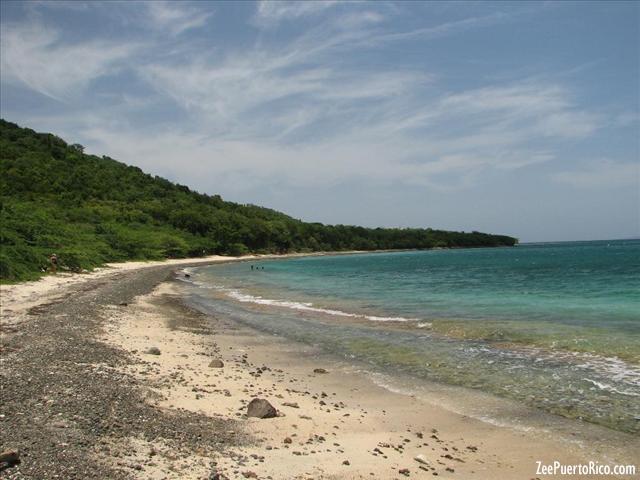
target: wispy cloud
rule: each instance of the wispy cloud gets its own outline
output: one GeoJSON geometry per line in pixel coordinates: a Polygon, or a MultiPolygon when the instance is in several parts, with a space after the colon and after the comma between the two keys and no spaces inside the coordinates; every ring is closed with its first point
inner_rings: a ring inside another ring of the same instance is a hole
{"type": "MultiPolygon", "coordinates": [[[[3,25],[2,38],[3,81],[19,82],[50,97],[65,99],[85,89],[94,80],[124,68],[144,85],[145,97],[119,96],[117,102],[87,115],[70,117],[68,122],[55,121],[115,157],[179,176],[188,174],[197,185],[214,168],[218,176],[244,175],[248,179],[278,178],[293,185],[322,185],[362,178],[379,183],[417,185],[438,189],[470,187],[488,172],[511,171],[557,160],[562,142],[586,138],[608,123],[603,115],[586,109],[565,82],[534,79],[450,88],[436,73],[403,65],[382,65],[356,61],[360,53],[371,53],[369,42],[427,40],[511,20],[515,14],[498,12],[404,32],[381,33],[385,18],[371,8],[371,4],[339,6],[332,2],[264,2],[257,5],[256,18],[271,24],[316,15],[316,24],[284,40],[264,38],[220,52],[214,49],[184,48],[180,55],[160,55],[153,45],[137,46],[127,42],[97,40],[66,44],[60,31],[39,24],[3,25]],[[127,119],[145,115],[159,105],[165,109],[168,102],[181,117],[180,124],[150,134],[127,119]],[[177,157],[190,167],[176,167],[177,157]],[[334,15],[319,17],[335,7],[334,15]]],[[[206,26],[212,12],[205,12],[196,4],[150,2],[141,4],[153,29],[177,36],[206,26]]],[[[569,183],[566,171],[554,179],[569,183]]]]}
{"type": "Polygon", "coordinates": [[[137,44],[112,41],[95,40],[78,43],[68,43],[64,42],[60,31],[38,23],[31,22],[25,24],[3,25],[2,29],[1,56],[2,79],[6,81],[23,84],[40,93],[59,100],[65,99],[84,91],[92,80],[115,73],[121,62],[130,57],[139,48],[137,44]]]}
{"type": "Polygon", "coordinates": [[[610,159],[603,159],[596,162],[590,162],[581,170],[563,171],[552,174],[552,179],[557,182],[572,186],[576,188],[599,189],[606,189],[630,186],[640,186],[640,162],[617,162],[610,159]]]}
{"type": "Polygon", "coordinates": [[[418,38],[423,39],[432,39],[451,35],[472,29],[491,26],[514,18],[514,14],[508,14],[504,12],[496,12],[486,15],[471,17],[439,24],[432,26],[401,32],[390,33],[379,35],[371,39],[371,43],[378,43],[400,41],[404,41],[418,38]]]}
{"type": "Polygon", "coordinates": [[[294,1],[277,1],[263,0],[258,2],[254,18],[254,23],[259,26],[268,27],[274,27],[282,21],[293,20],[303,17],[316,15],[338,4],[337,0],[294,1]]]}
{"type": "Polygon", "coordinates": [[[180,2],[160,1],[156,0],[142,3],[147,9],[148,15],[148,19],[153,27],[159,30],[170,33],[175,36],[192,29],[203,27],[212,16],[213,11],[204,11],[188,2],[180,2]]]}

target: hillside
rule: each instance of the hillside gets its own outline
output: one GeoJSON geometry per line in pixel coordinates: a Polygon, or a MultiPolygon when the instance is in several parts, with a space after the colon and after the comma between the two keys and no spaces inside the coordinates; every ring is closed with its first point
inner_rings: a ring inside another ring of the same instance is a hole
{"type": "Polygon", "coordinates": [[[200,256],[213,253],[237,255],[253,252],[276,253],[292,252],[457,247],[512,246],[518,241],[508,236],[421,229],[370,229],[361,227],[302,222],[277,211],[252,205],[242,205],[225,201],[218,195],[204,195],[110,158],[84,154],[82,145],[71,145],[51,134],[40,133],[0,119],[0,280],[13,281],[39,277],[47,266],[50,253],[58,253],[63,270],[89,269],[109,261],[200,256]]]}

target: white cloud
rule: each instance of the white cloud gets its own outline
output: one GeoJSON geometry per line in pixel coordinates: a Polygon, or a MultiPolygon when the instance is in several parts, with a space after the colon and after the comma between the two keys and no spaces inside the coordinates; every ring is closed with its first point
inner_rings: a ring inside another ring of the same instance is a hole
{"type": "Polygon", "coordinates": [[[636,162],[618,162],[608,159],[604,159],[597,162],[592,162],[583,169],[571,171],[562,171],[552,175],[552,179],[557,182],[569,185],[573,187],[594,189],[601,188],[610,188],[634,186],[640,191],[640,163],[636,162]]]}
{"type": "Polygon", "coordinates": [[[316,15],[338,4],[336,0],[293,1],[267,1],[263,0],[258,3],[254,18],[254,23],[260,26],[265,26],[272,27],[283,21],[297,19],[303,17],[316,15]]]}
{"type": "Polygon", "coordinates": [[[203,27],[214,13],[206,12],[191,6],[186,2],[180,2],[158,1],[157,0],[144,2],[148,13],[148,18],[152,26],[159,30],[170,33],[175,36],[192,29],[203,27]]]}
{"type": "Polygon", "coordinates": [[[629,111],[620,113],[615,117],[613,122],[614,126],[619,127],[624,127],[635,126],[637,127],[640,122],[640,111],[629,111]]]}
{"type": "MultiPolygon", "coordinates": [[[[537,82],[525,81],[510,84],[464,90],[454,93],[444,94],[430,100],[393,113],[382,126],[386,131],[418,131],[428,129],[435,131],[447,130],[458,139],[459,146],[469,143],[476,145],[524,143],[530,140],[537,140],[545,137],[568,138],[585,137],[603,125],[602,117],[575,106],[573,96],[569,90],[559,85],[537,82]]],[[[440,136],[448,134],[444,132],[440,136]]]]}
{"type": "Polygon", "coordinates": [[[121,61],[127,59],[138,47],[138,45],[95,40],[71,44],[62,42],[60,32],[49,28],[39,23],[2,25],[1,66],[3,80],[24,85],[47,96],[60,100],[70,97],[82,92],[92,80],[102,76],[114,73],[121,61]]]}
{"type": "Polygon", "coordinates": [[[76,11],[85,11],[89,9],[91,5],[91,1],[71,0],[58,0],[54,1],[46,0],[34,0],[27,3],[27,7],[33,8],[64,9],[76,11]]]}
{"type": "Polygon", "coordinates": [[[372,43],[378,43],[396,41],[402,41],[419,38],[424,39],[432,39],[446,36],[465,31],[470,29],[491,26],[495,24],[504,22],[513,18],[513,16],[502,12],[495,12],[484,16],[470,17],[464,19],[443,23],[436,25],[412,30],[404,32],[397,32],[380,35],[371,39],[372,43]]]}
{"type": "MultiPolygon", "coordinates": [[[[226,50],[224,57],[217,51],[187,49],[179,56],[146,55],[155,47],[147,45],[138,57],[135,46],[95,40],[76,44],[63,43],[59,32],[35,24],[3,27],[2,56],[3,80],[19,81],[51,97],[66,98],[88,86],[91,81],[127,64],[150,87],[140,99],[120,95],[118,102],[92,111],[92,116],[74,114],[67,124],[69,138],[94,146],[94,150],[172,177],[184,183],[199,182],[208,175],[241,175],[256,182],[276,178],[294,185],[322,185],[362,178],[378,183],[423,185],[441,189],[462,188],[475,183],[485,172],[513,170],[556,160],[555,148],[563,141],[587,137],[603,125],[603,118],[580,107],[567,85],[531,80],[451,91],[433,73],[401,66],[355,63],[351,54],[368,38],[377,38],[380,15],[370,12],[366,9],[334,15],[281,45],[261,39],[253,45],[226,50]],[[132,119],[153,108],[152,99],[164,105],[173,100],[183,123],[150,135],[152,128],[139,128],[132,119]]],[[[209,15],[190,5],[152,2],[145,5],[154,28],[178,34],[205,25],[209,15]]],[[[330,2],[277,3],[259,4],[259,15],[274,22],[314,15],[333,6],[330,2]]],[[[446,24],[412,33],[424,37],[449,34],[507,19],[501,13],[446,24]]],[[[60,131],[58,118],[49,130],[60,131]]]]}

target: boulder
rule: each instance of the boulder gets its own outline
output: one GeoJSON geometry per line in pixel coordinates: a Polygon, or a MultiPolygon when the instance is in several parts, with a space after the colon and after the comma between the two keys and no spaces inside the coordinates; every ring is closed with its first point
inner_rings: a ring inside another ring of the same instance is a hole
{"type": "Polygon", "coordinates": [[[147,351],[146,353],[149,354],[156,355],[160,355],[161,353],[160,349],[157,347],[150,347],[147,351]]]}
{"type": "Polygon", "coordinates": [[[247,410],[247,416],[252,417],[263,418],[272,418],[277,416],[277,412],[275,408],[267,400],[258,398],[254,398],[248,405],[247,410]]]}
{"type": "Polygon", "coordinates": [[[222,360],[218,359],[214,359],[209,363],[209,367],[212,368],[223,368],[224,366],[224,364],[222,360]]]}

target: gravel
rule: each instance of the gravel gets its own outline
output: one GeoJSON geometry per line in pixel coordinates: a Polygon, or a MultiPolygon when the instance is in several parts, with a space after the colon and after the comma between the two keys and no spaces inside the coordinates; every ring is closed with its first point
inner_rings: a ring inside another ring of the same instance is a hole
{"type": "Polygon", "coordinates": [[[174,267],[161,266],[120,273],[108,278],[96,279],[72,288],[64,300],[38,306],[30,310],[29,319],[8,335],[3,335],[0,375],[0,435],[1,449],[19,449],[21,464],[2,471],[2,477],[8,479],[117,479],[134,478],[133,472],[115,467],[116,461],[109,460],[114,445],[125,444],[126,437],[138,437],[150,442],[160,440],[177,448],[204,451],[212,457],[226,448],[246,442],[247,438],[238,422],[212,418],[190,412],[163,410],[144,402],[149,390],[140,381],[119,371],[118,367],[137,362],[133,356],[98,340],[106,319],[101,313],[103,307],[112,305],[121,308],[139,295],[149,293],[157,284],[170,278],[174,267]]]}

